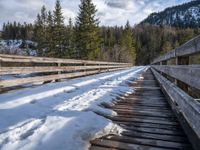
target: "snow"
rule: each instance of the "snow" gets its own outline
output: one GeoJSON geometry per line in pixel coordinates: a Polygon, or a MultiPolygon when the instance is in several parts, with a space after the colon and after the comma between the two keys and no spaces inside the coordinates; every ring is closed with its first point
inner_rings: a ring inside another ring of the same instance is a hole
{"type": "Polygon", "coordinates": [[[93,139],[110,133],[115,134],[119,134],[124,130],[103,116],[108,115],[117,115],[112,110],[101,107],[102,102],[111,105],[112,105],[115,98],[121,94],[131,94],[135,90],[127,85],[141,77],[140,74],[148,68],[146,67],[134,67],[129,69],[125,70],[79,78],[57,83],[51,83],[40,86],[24,89],[0,95],[0,149],[5,150],[14,150],[18,149],[23,150],[39,150],[44,149],[53,150],[57,149],[62,150],[82,150],[86,149],[90,146],[89,141],[93,139]],[[102,116],[97,114],[102,114],[102,116]]]}
{"type": "Polygon", "coordinates": [[[33,47],[35,48],[37,44],[36,43],[29,40],[23,40],[19,39],[17,40],[0,40],[0,53],[13,54],[23,55],[36,56],[37,54],[36,50],[33,49],[33,47]]]}

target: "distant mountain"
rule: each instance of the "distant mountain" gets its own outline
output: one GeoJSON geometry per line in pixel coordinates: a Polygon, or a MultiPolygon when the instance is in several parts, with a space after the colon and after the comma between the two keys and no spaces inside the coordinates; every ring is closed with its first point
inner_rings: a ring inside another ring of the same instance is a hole
{"type": "Polygon", "coordinates": [[[191,2],[176,6],[168,8],[161,12],[157,13],[153,13],[146,18],[146,19],[141,22],[141,24],[147,23],[155,25],[166,25],[176,27],[200,27],[200,0],[194,0],[196,1],[191,1],[191,2]]]}

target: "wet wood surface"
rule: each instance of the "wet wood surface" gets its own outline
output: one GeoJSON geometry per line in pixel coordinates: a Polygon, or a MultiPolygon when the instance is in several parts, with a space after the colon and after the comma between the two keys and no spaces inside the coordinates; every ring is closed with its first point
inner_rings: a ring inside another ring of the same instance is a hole
{"type": "Polygon", "coordinates": [[[118,116],[104,116],[106,117],[126,130],[122,132],[121,135],[114,135],[110,134],[98,139],[91,141],[91,145],[90,150],[167,150],[172,149],[187,150],[191,150],[193,149],[187,137],[174,114],[171,109],[155,78],[149,69],[147,72],[143,74],[143,79],[129,85],[135,88],[135,93],[133,94],[127,95],[122,98],[117,100],[116,104],[113,106],[107,106],[107,108],[112,109],[117,112],[118,116]]]}

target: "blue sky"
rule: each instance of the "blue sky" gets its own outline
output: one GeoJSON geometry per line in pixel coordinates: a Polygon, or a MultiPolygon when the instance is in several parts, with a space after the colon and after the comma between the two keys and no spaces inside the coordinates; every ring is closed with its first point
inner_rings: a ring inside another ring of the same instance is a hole
{"type": "MultiPolygon", "coordinates": [[[[161,11],[167,7],[180,4],[191,1],[192,0],[92,0],[96,6],[98,10],[97,14],[101,21],[100,25],[107,25],[111,26],[118,25],[124,25],[128,19],[132,25],[137,24],[145,18],[151,13],[161,11]]],[[[0,0],[0,29],[2,26],[3,22],[12,21],[27,22],[29,23],[34,21],[38,12],[39,12],[43,4],[46,6],[48,10],[53,10],[55,2],[55,0],[0,0]]],[[[61,0],[63,14],[66,19],[65,20],[66,24],[69,17],[75,18],[77,14],[78,10],[78,5],[80,4],[80,0],[61,0]]]]}

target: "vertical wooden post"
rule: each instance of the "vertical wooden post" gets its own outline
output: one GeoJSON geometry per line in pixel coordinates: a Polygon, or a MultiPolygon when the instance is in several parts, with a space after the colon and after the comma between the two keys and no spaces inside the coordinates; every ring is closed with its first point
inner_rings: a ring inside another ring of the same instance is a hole
{"type": "MultiPolygon", "coordinates": [[[[61,67],[61,65],[62,64],[58,63],[58,67],[61,67]]],[[[58,71],[58,74],[61,74],[61,71],[58,71]]]]}
{"type": "Polygon", "coordinates": [[[87,64],[88,63],[84,62],[84,66],[85,70],[84,69],[85,75],[87,75],[87,67],[86,69],[87,64]]]}
{"type": "Polygon", "coordinates": [[[98,64],[99,68],[99,74],[101,71],[100,64],[98,64]]]}
{"type": "MultiPolygon", "coordinates": [[[[182,57],[177,57],[176,60],[176,65],[189,65],[189,56],[186,56],[182,57]]],[[[183,82],[182,82],[178,80],[175,81],[175,82],[177,85],[179,87],[186,92],[188,92],[188,85],[183,82]]]]}
{"type": "MultiPolygon", "coordinates": [[[[62,80],[60,79],[56,79],[55,82],[60,82],[62,80]]],[[[59,63],[57,63],[57,66],[60,67],[62,65],[59,63]]],[[[61,74],[61,71],[58,71],[58,74],[61,74]]]]}
{"type": "MultiPolygon", "coordinates": [[[[161,61],[160,63],[161,67],[163,65],[167,65],[167,61],[161,61]]],[[[166,77],[164,73],[160,72],[160,74],[164,76],[165,77],[166,77]]]]}

